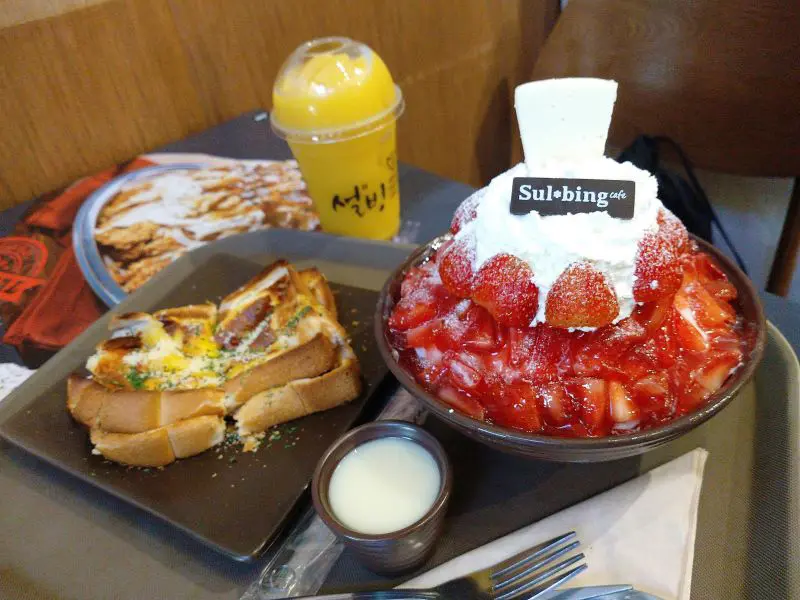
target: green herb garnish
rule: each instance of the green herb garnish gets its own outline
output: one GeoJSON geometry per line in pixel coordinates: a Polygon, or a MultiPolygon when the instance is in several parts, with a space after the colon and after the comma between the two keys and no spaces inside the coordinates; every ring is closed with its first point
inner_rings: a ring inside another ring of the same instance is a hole
{"type": "Polygon", "coordinates": [[[133,388],[136,390],[142,389],[146,380],[148,379],[149,375],[146,373],[141,373],[135,369],[131,369],[127,375],[127,379],[133,388]]]}
{"type": "Polygon", "coordinates": [[[288,332],[296,328],[300,320],[308,314],[312,310],[312,306],[306,305],[292,317],[288,321],[285,328],[287,332],[288,332]]]}

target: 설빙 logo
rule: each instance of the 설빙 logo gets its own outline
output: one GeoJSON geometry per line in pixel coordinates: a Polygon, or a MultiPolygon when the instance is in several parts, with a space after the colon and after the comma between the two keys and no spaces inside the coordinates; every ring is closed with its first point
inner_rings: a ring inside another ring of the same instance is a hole
{"type": "Polygon", "coordinates": [[[48,251],[46,247],[41,241],[25,237],[9,237],[0,239],[0,301],[17,303],[21,300],[23,293],[44,283],[45,280],[37,277],[44,269],[47,262],[48,251]]]}

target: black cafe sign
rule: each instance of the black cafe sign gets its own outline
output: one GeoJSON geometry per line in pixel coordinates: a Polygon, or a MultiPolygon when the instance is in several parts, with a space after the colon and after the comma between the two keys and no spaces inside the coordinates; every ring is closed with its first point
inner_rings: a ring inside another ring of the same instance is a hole
{"type": "Polygon", "coordinates": [[[513,215],[525,215],[534,210],[543,216],[583,213],[604,212],[615,218],[629,220],[633,218],[634,212],[635,181],[611,180],[518,177],[513,179],[513,188],[510,209],[513,215]]]}

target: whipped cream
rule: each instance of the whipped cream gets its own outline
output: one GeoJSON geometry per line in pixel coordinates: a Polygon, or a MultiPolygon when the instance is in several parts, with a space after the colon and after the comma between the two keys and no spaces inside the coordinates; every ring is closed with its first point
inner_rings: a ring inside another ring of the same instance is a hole
{"type": "Polygon", "coordinates": [[[657,217],[662,205],[657,198],[657,181],[652,175],[628,162],[621,164],[605,156],[577,161],[552,160],[531,166],[521,163],[493,179],[488,186],[476,192],[477,206],[475,219],[465,225],[456,235],[456,239],[475,237],[475,269],[479,268],[492,257],[500,253],[511,254],[526,262],[533,272],[533,281],[539,291],[539,308],[531,326],[545,321],[545,309],[548,293],[556,279],[573,263],[585,261],[604,273],[620,304],[615,323],[629,316],[634,309],[633,288],[635,281],[635,263],[639,242],[647,232],[657,231],[657,217]],[[615,219],[604,212],[543,216],[534,211],[522,216],[511,215],[512,182],[515,177],[540,177],[631,180],[635,182],[635,206],[633,219],[627,220],[615,219]]]}
{"type": "Polygon", "coordinates": [[[630,316],[636,304],[633,298],[636,258],[640,242],[645,234],[658,230],[658,215],[662,205],[657,198],[657,181],[651,174],[628,162],[621,164],[603,155],[617,93],[616,81],[588,78],[566,78],[531,82],[518,86],[515,91],[515,105],[525,157],[525,161],[493,179],[490,184],[475,194],[477,218],[462,227],[456,238],[475,238],[475,269],[499,253],[508,253],[526,262],[533,272],[533,281],[538,289],[538,311],[530,326],[544,322],[548,294],[557,278],[574,262],[587,262],[604,274],[618,301],[619,311],[614,323],[630,316]],[[634,218],[627,220],[617,219],[604,212],[543,216],[534,211],[524,215],[512,215],[510,209],[514,177],[530,177],[619,180],[633,181],[635,186],[634,218]]]}

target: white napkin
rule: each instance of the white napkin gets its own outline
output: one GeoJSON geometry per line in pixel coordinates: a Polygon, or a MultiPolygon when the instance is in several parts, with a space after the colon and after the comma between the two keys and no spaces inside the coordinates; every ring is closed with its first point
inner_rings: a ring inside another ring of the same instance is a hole
{"type": "Polygon", "coordinates": [[[34,371],[12,363],[0,363],[0,400],[1,400],[28,378],[34,371]]]}
{"type": "Polygon", "coordinates": [[[698,448],[639,477],[445,563],[406,583],[402,587],[427,587],[434,586],[504,560],[525,549],[572,530],[576,531],[589,568],[571,582],[570,587],[595,585],[630,584],[636,589],[669,600],[688,600],[690,595],[698,505],[707,450],[698,448]]]}

